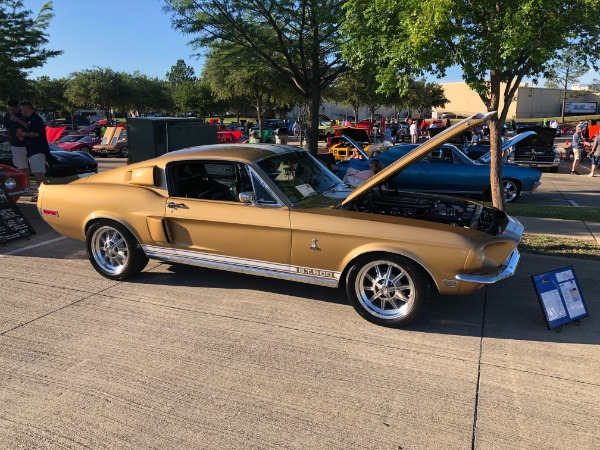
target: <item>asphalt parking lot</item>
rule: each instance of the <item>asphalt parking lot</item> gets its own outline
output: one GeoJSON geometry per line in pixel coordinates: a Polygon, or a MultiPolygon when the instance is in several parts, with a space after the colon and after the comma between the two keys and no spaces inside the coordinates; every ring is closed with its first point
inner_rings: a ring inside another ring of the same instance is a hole
{"type": "MultiPolygon", "coordinates": [[[[151,262],[142,275],[128,282],[114,282],[98,276],[87,260],[83,243],[59,236],[40,220],[32,203],[20,203],[38,235],[0,247],[0,448],[355,448],[359,449],[504,448],[600,448],[598,421],[600,414],[600,329],[596,312],[600,303],[599,262],[525,255],[517,275],[468,297],[434,297],[423,317],[409,329],[395,330],[374,326],[359,317],[338,290],[216,271],[151,262]],[[529,276],[573,264],[591,315],[577,327],[569,325],[559,334],[547,329],[529,276]]],[[[598,179],[546,174],[560,183],[599,183],[598,179]]],[[[100,160],[101,165],[122,164],[122,159],[100,160]]]]}

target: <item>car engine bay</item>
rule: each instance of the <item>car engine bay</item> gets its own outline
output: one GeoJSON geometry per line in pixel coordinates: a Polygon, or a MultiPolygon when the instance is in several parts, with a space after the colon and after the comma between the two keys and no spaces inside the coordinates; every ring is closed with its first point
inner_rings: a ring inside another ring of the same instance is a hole
{"type": "Polygon", "coordinates": [[[351,204],[347,205],[346,209],[362,212],[429,221],[474,229],[493,235],[498,235],[503,231],[508,222],[506,215],[501,211],[472,201],[449,197],[415,193],[410,193],[380,190],[376,188],[371,190],[351,204]]]}

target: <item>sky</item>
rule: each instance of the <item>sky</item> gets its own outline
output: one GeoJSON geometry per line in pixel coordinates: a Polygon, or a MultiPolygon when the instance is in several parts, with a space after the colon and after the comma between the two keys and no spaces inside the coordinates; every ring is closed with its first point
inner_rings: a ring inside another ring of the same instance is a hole
{"type": "MultiPolygon", "coordinates": [[[[51,78],[65,77],[74,72],[95,67],[110,68],[116,71],[133,72],[137,70],[149,76],[163,78],[178,59],[184,59],[186,63],[194,68],[196,75],[200,75],[202,68],[202,59],[195,56],[196,51],[188,44],[192,36],[182,34],[171,27],[171,16],[163,11],[164,0],[53,0],[54,16],[48,31],[50,41],[47,48],[54,50],[63,50],[63,55],[49,59],[43,67],[34,69],[30,74],[34,78],[45,75],[51,78]]],[[[448,70],[444,78],[427,77],[428,81],[453,82],[462,80],[460,68],[455,67],[448,70]]],[[[36,14],[47,0],[24,0],[24,6],[36,14]]],[[[584,84],[588,84],[599,75],[591,70],[579,80],[584,84]]]]}

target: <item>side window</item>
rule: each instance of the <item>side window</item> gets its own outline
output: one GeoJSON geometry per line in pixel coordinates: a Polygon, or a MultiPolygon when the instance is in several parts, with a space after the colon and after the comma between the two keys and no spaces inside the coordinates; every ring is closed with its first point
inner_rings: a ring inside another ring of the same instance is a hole
{"type": "Polygon", "coordinates": [[[263,204],[277,204],[277,202],[270,193],[261,182],[256,175],[252,175],[252,183],[254,187],[254,193],[256,202],[263,204]]]}
{"type": "Polygon", "coordinates": [[[213,162],[188,161],[175,163],[170,170],[171,180],[170,187],[172,196],[177,197],[224,201],[239,202],[239,193],[252,188],[247,170],[238,163],[217,161],[213,162]]]}
{"type": "Polygon", "coordinates": [[[441,163],[450,164],[454,163],[453,158],[452,150],[448,148],[441,148],[434,150],[429,154],[427,158],[429,162],[436,163],[441,163]]]}

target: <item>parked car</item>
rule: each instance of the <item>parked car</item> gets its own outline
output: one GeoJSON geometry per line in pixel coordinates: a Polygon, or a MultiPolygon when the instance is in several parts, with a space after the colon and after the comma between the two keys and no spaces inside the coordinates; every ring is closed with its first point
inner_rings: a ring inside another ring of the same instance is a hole
{"type": "Polygon", "coordinates": [[[217,142],[220,143],[232,143],[239,142],[241,137],[241,131],[221,131],[217,132],[217,142]]]}
{"type": "MultiPolygon", "coordinates": [[[[50,157],[46,158],[46,176],[51,177],[61,177],[91,173],[97,173],[98,169],[94,157],[87,153],[74,151],[70,152],[66,151],[54,144],[49,143],[50,151],[50,157]]],[[[9,148],[2,147],[0,154],[0,164],[13,166],[11,153],[9,148]]]]}
{"type": "Polygon", "coordinates": [[[127,137],[127,133],[122,133],[121,138],[113,142],[106,144],[97,144],[92,147],[91,153],[102,157],[115,156],[119,156],[125,158],[129,156],[129,150],[127,137]]]}
{"type": "Polygon", "coordinates": [[[553,173],[557,173],[560,162],[560,153],[554,144],[556,134],[556,130],[550,127],[534,126],[517,128],[517,134],[533,131],[536,133],[514,144],[512,152],[508,155],[508,162],[522,166],[533,167],[540,169],[547,169],[553,173]]]}
{"type": "MultiPolygon", "coordinates": [[[[59,233],[85,241],[91,265],[104,277],[115,280],[125,280],[139,274],[151,259],[285,279],[331,287],[344,286],[350,302],[361,316],[375,323],[390,326],[407,325],[424,309],[430,288],[445,294],[467,294],[514,274],[519,260],[518,246],[523,230],[522,225],[501,211],[470,200],[419,193],[400,193],[382,187],[392,178],[409,167],[412,162],[441,146],[444,135],[440,135],[370,179],[363,186],[351,191],[304,149],[294,147],[242,144],[204,146],[171,152],[154,159],[116,169],[71,182],[57,180],[41,185],[38,206],[44,219],[59,233]]],[[[461,133],[464,127],[487,120],[489,114],[479,114],[454,125],[455,132],[461,133]]]]}
{"type": "Polygon", "coordinates": [[[67,134],[59,138],[55,143],[55,144],[60,146],[60,144],[65,143],[75,142],[84,137],[85,137],[85,135],[77,134],[67,134]]]}
{"type": "MultiPolygon", "coordinates": [[[[416,191],[433,193],[454,194],[474,196],[488,196],[490,188],[490,166],[470,159],[462,152],[451,144],[445,144],[434,148],[427,153],[417,152],[423,156],[393,178],[394,188],[400,191],[416,191]]],[[[523,192],[531,192],[539,187],[541,175],[540,170],[512,165],[503,165],[503,181],[505,201],[510,203],[516,201],[523,192]]],[[[384,167],[389,166],[419,148],[419,144],[399,144],[377,155],[384,167]]],[[[339,169],[338,176],[343,178],[349,166],[349,160],[336,163],[339,169]]],[[[421,145],[426,145],[431,148],[431,142],[435,142],[445,135],[440,134],[421,145]]],[[[368,155],[360,150],[359,144],[351,144],[362,153],[364,159],[368,159],[368,155]]],[[[346,137],[346,141],[352,141],[346,137]]]]}
{"type": "Polygon", "coordinates": [[[90,153],[93,147],[101,142],[101,138],[99,137],[90,135],[82,137],[78,140],[66,142],[58,142],[57,145],[61,148],[66,151],[80,151],[90,153]]]}
{"type": "Polygon", "coordinates": [[[14,202],[17,202],[20,197],[28,192],[28,177],[26,173],[8,165],[0,164],[0,187],[8,198],[14,202]]]}
{"type": "Polygon", "coordinates": [[[365,128],[349,127],[335,127],[335,131],[334,136],[327,139],[327,146],[329,152],[333,154],[336,161],[340,161],[348,158],[352,155],[354,147],[341,137],[343,136],[347,136],[351,138],[353,142],[359,144],[364,151],[368,152],[372,143],[369,135],[365,128]]]}
{"type": "Polygon", "coordinates": [[[406,140],[410,140],[410,124],[407,122],[401,122],[397,123],[393,123],[389,126],[397,131],[394,136],[395,142],[404,142],[406,138],[406,140]]]}
{"type": "Polygon", "coordinates": [[[318,126],[319,138],[321,140],[327,140],[327,138],[333,136],[335,133],[335,129],[333,125],[331,124],[335,122],[329,121],[321,121],[318,126]]]}

